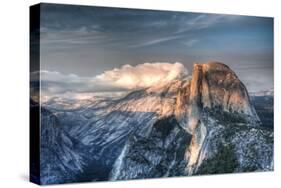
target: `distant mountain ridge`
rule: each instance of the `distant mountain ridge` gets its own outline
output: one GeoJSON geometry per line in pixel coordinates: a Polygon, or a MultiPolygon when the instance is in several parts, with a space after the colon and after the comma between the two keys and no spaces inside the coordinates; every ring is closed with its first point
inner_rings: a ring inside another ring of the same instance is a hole
{"type": "Polygon", "coordinates": [[[274,94],[274,89],[272,88],[267,90],[255,92],[250,92],[250,95],[253,96],[273,96],[274,94]]]}
{"type": "Polygon", "coordinates": [[[252,93],[250,93],[252,103],[255,108],[258,115],[262,123],[263,128],[264,127],[271,128],[273,129],[274,119],[274,89],[272,88],[270,89],[265,91],[261,91],[252,93]]]}

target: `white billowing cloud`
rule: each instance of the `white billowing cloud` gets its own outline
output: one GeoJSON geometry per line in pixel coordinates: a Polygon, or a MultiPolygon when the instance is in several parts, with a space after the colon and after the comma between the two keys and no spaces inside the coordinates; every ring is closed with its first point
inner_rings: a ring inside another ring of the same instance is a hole
{"type": "Polygon", "coordinates": [[[161,82],[167,82],[180,77],[186,76],[188,73],[187,69],[180,63],[176,62],[177,63],[147,63],[141,64],[134,66],[129,65],[125,65],[120,68],[116,68],[112,70],[106,71],[104,73],[97,76],[96,80],[100,81],[106,84],[125,89],[135,89],[148,87],[152,86],[161,82]]]}
{"type": "MultiPolygon", "coordinates": [[[[187,69],[182,64],[178,62],[174,63],[162,62],[155,63],[149,63],[139,64],[135,66],[128,65],[124,65],[121,67],[106,71],[103,73],[93,77],[81,77],[77,75],[73,74],[63,74],[59,72],[55,72],[49,71],[44,70],[40,72],[41,78],[41,92],[43,96],[55,96],[62,95],[75,97],[82,98],[90,96],[92,92],[104,92],[123,91],[127,91],[149,87],[158,84],[168,82],[172,80],[186,76],[188,73],[187,69]],[[77,93],[85,93],[85,95],[77,95],[77,93]]],[[[36,79],[36,75],[38,75],[38,72],[35,72],[33,77],[36,79]]],[[[31,81],[34,81],[31,77],[31,81]]]]}
{"type": "Polygon", "coordinates": [[[42,80],[46,81],[57,82],[69,82],[67,81],[74,82],[80,82],[84,80],[85,78],[80,77],[74,74],[70,74],[66,75],[56,71],[50,71],[42,70],[41,72],[41,76],[42,80]]]}

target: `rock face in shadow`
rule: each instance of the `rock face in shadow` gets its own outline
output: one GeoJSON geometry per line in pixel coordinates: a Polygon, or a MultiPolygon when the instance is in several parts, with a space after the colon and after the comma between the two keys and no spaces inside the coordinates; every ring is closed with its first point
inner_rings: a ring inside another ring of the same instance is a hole
{"type": "Polygon", "coordinates": [[[44,184],[65,182],[117,180],[149,178],[237,172],[273,170],[273,130],[262,127],[258,116],[250,101],[247,89],[230,68],[222,63],[211,62],[204,64],[194,64],[192,76],[174,80],[168,83],[164,83],[151,87],[132,92],[123,98],[89,101],[74,109],[69,105],[63,105],[66,101],[59,101],[59,105],[53,102],[44,106],[47,110],[42,112],[43,116],[42,123],[42,147],[45,158],[42,158],[42,177],[44,184]]]}
{"type": "Polygon", "coordinates": [[[145,137],[136,134],[127,141],[125,146],[121,154],[114,164],[113,170],[111,173],[111,180],[132,179],[140,179],[145,178],[175,176],[179,176],[183,175],[185,171],[186,161],[181,159],[185,158],[185,153],[192,136],[188,133],[181,127],[179,125],[174,117],[168,117],[157,120],[153,125],[152,129],[149,134],[145,137]]]}
{"type": "Polygon", "coordinates": [[[251,96],[251,100],[255,109],[262,123],[262,126],[273,129],[274,119],[274,98],[273,93],[268,94],[264,95],[256,96],[251,96]]]}
{"type": "Polygon", "coordinates": [[[60,126],[59,121],[56,116],[49,111],[41,107],[41,133],[40,164],[40,172],[41,170],[40,179],[40,183],[43,184],[66,183],[69,182],[77,181],[78,174],[82,173],[87,160],[87,151],[85,147],[81,143],[70,137],[67,133],[62,130],[60,126]]]}

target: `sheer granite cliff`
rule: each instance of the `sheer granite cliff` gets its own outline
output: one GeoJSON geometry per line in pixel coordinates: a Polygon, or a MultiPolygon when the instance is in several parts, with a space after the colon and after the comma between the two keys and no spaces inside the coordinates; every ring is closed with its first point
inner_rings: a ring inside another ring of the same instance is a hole
{"type": "MultiPolygon", "coordinates": [[[[176,88],[170,97],[175,99],[171,107],[171,114],[160,114],[165,117],[165,123],[161,126],[173,128],[178,124],[182,129],[181,135],[190,139],[182,140],[177,139],[177,132],[161,139],[153,137],[159,133],[154,127],[163,119],[158,120],[151,126],[153,127],[147,136],[130,140],[126,144],[126,149],[118,159],[112,171],[111,179],[134,179],[151,177],[219,173],[239,172],[250,171],[269,170],[273,169],[273,150],[272,146],[273,142],[273,135],[271,131],[260,128],[260,121],[254,109],[251,104],[246,88],[233,71],[227,66],[221,63],[215,62],[204,64],[194,64],[192,77],[184,80],[179,80],[170,84],[176,88]],[[174,142],[181,144],[177,151],[186,151],[178,153],[161,147],[162,154],[152,147],[166,143],[171,144],[174,142]],[[174,139],[165,140],[169,137],[174,137],[174,139]],[[133,155],[136,151],[138,155],[133,155]],[[166,120],[172,117],[172,120],[166,120]],[[154,153],[149,155],[146,153],[154,153]],[[157,169],[157,173],[153,173],[157,169]]],[[[156,89],[151,88],[147,91],[156,90],[162,94],[163,88],[156,89]]]]}
{"type": "Polygon", "coordinates": [[[223,173],[273,170],[273,130],[262,127],[258,116],[252,105],[246,88],[236,75],[228,66],[218,62],[211,62],[203,64],[194,64],[192,75],[188,77],[183,77],[129,93],[124,97],[116,99],[103,99],[78,103],[78,107],[72,108],[67,101],[59,100],[59,110],[56,102],[46,103],[44,107],[49,110],[42,114],[42,130],[45,161],[42,165],[44,170],[42,177],[46,183],[53,183],[79,181],[96,181],[133,179],[223,173]],[[48,126],[57,128],[48,131],[48,126]]]}

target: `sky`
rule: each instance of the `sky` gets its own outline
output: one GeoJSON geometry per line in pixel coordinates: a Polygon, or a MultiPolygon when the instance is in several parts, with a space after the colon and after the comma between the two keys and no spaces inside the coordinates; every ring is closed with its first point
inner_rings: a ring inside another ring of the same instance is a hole
{"type": "Polygon", "coordinates": [[[148,81],[151,85],[160,80],[177,78],[177,74],[191,74],[193,62],[202,63],[210,61],[218,61],[226,64],[235,71],[239,78],[246,86],[250,92],[265,90],[273,88],[273,18],[261,17],[214,14],[148,10],[65,5],[43,4],[41,8],[40,51],[41,68],[44,72],[42,78],[56,84],[61,88],[71,89],[80,87],[81,91],[92,91],[117,90],[121,88],[134,89],[146,86],[143,82],[148,81]],[[83,90],[82,83],[87,83],[83,90]],[[67,87],[67,82],[73,84],[67,87]],[[128,84],[124,87],[124,81],[128,84]],[[102,84],[106,83],[106,88],[102,84]]]}

